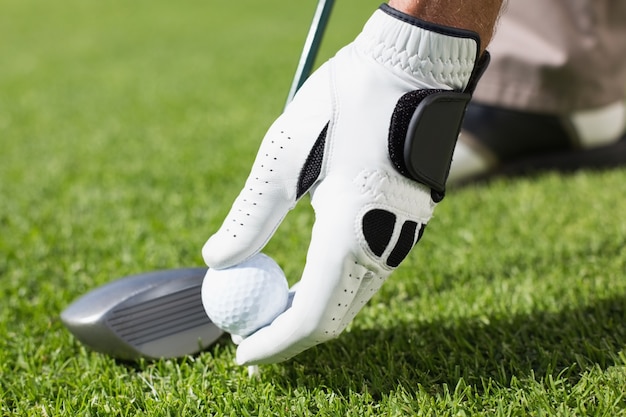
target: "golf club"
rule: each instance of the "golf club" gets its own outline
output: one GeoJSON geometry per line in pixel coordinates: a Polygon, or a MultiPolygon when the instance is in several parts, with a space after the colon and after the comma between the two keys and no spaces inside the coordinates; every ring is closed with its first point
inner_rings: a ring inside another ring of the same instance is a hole
{"type": "Polygon", "coordinates": [[[332,8],[334,4],[334,0],[319,0],[304,46],[296,71],[287,99],[286,106],[291,102],[296,93],[311,73],[316,58],[319,50],[320,45],[331,14],[332,8]]]}
{"type": "MultiPolygon", "coordinates": [[[[201,299],[201,286],[207,267],[161,270],[122,278],[95,289],[76,300],[61,313],[61,321],[78,340],[95,351],[125,360],[168,358],[178,357],[199,352],[214,343],[223,333],[206,315],[201,299]]],[[[288,97],[287,104],[292,100],[296,92],[308,77],[315,61],[334,1],[319,0],[288,97]]],[[[252,375],[255,368],[248,368],[252,375]]]]}
{"type": "Polygon", "coordinates": [[[201,283],[208,268],[200,267],[156,271],[122,278],[100,287],[88,293],[74,302],[61,313],[61,321],[79,341],[94,350],[123,360],[135,360],[142,357],[147,358],[179,357],[200,351],[212,344],[224,333],[207,318],[201,299],[201,283]]]}

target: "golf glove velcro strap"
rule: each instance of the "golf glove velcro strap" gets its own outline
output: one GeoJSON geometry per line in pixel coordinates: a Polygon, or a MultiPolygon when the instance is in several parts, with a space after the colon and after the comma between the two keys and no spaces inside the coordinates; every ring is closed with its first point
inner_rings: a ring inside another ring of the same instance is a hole
{"type": "Polygon", "coordinates": [[[462,125],[465,113],[475,87],[489,64],[490,56],[486,50],[476,64],[464,92],[440,90],[416,90],[408,93],[401,97],[397,104],[392,117],[389,132],[389,155],[395,167],[401,174],[431,187],[433,199],[438,202],[443,198],[454,151],[462,125]]]}
{"type": "Polygon", "coordinates": [[[439,194],[443,195],[447,177],[450,167],[455,146],[460,130],[465,110],[471,98],[471,94],[437,90],[418,90],[406,94],[399,100],[391,120],[389,139],[389,155],[396,169],[402,174],[428,186],[439,194]]]}
{"type": "MultiPolygon", "coordinates": [[[[415,167],[435,152],[443,154],[433,158],[439,167],[445,158],[445,147],[439,149],[430,136],[434,127],[423,123],[434,117],[446,124],[458,125],[458,115],[451,114],[447,119],[438,101],[420,108],[415,124],[410,124],[416,105],[407,114],[404,142],[409,131],[418,135],[426,131],[427,138],[411,138],[409,168],[403,176],[390,158],[389,145],[390,127],[397,104],[406,94],[417,91],[465,91],[475,68],[480,47],[476,34],[437,26],[411,18],[384,5],[373,14],[356,40],[341,50],[309,77],[284,112],[270,127],[263,140],[247,181],[218,232],[209,238],[203,249],[204,260],[211,268],[222,268],[237,264],[259,252],[269,240],[287,213],[306,194],[310,195],[315,217],[305,266],[290,307],[270,324],[241,341],[237,350],[237,363],[242,364],[269,363],[287,359],[312,346],[338,336],[418,242],[436,206],[431,187],[442,188],[442,169],[415,167]]],[[[397,155],[404,155],[403,143],[397,155]]]]}

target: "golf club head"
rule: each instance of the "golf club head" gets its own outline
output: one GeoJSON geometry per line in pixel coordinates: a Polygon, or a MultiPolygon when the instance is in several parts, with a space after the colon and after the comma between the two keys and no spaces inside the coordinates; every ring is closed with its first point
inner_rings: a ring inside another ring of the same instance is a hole
{"type": "Polygon", "coordinates": [[[178,357],[198,352],[213,344],[224,332],[213,324],[206,314],[201,299],[201,286],[207,267],[163,270],[125,277],[93,290],[75,301],[61,313],[61,321],[79,341],[94,350],[124,360],[167,358],[178,357]]]}

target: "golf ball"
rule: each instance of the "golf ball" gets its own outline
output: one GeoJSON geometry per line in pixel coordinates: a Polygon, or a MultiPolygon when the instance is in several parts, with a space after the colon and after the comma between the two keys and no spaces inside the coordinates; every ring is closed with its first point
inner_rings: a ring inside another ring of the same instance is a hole
{"type": "Polygon", "coordinates": [[[234,335],[246,336],[269,324],[287,308],[289,288],[285,275],[279,265],[272,259],[266,255],[260,253],[247,260],[235,266],[223,269],[209,269],[203,281],[201,293],[203,305],[207,314],[214,324],[223,330],[234,335]]]}

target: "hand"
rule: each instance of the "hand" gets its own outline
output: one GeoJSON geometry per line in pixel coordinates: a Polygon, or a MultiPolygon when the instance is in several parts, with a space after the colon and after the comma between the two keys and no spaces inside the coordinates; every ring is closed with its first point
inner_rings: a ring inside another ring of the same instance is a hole
{"type": "Polygon", "coordinates": [[[477,38],[447,35],[416,26],[412,19],[384,5],[372,17],[355,41],[343,49],[310,77],[281,116],[272,125],[263,140],[249,177],[218,232],[206,242],[202,253],[208,266],[218,268],[232,266],[254,255],[264,247],[287,213],[305,193],[310,193],[316,219],[304,270],[291,306],[271,324],[242,340],[237,349],[237,362],[241,365],[276,362],[287,359],[310,347],[338,336],[420,239],[436,205],[442,194],[433,192],[433,184],[428,186],[410,178],[394,151],[394,143],[404,141],[408,123],[406,109],[407,93],[426,90],[465,90],[476,62],[479,47],[477,38]]]}

